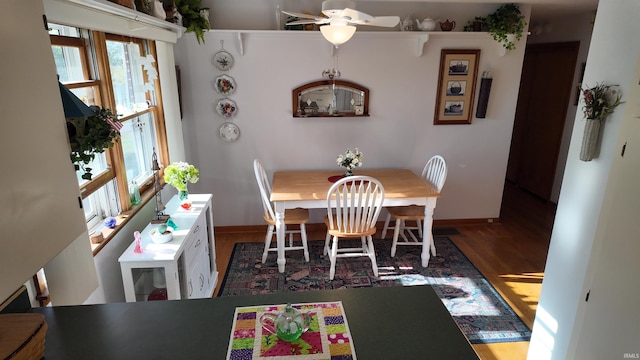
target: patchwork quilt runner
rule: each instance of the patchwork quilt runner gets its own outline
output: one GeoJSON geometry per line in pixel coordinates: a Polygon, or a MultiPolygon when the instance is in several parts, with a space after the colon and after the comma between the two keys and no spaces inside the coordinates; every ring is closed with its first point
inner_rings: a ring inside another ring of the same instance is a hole
{"type": "Polygon", "coordinates": [[[300,312],[313,314],[309,329],[297,340],[289,342],[280,339],[274,334],[270,333],[262,327],[259,318],[265,313],[276,313],[284,310],[286,304],[243,307],[236,308],[227,356],[227,360],[249,360],[253,359],[274,360],[345,360],[356,359],[353,343],[344,310],[341,302],[324,302],[322,303],[314,303],[292,304],[300,312]]]}

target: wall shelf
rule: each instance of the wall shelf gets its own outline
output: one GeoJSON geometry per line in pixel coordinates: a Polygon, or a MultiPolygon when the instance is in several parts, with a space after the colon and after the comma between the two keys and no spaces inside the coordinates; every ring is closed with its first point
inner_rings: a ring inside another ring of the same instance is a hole
{"type": "Polygon", "coordinates": [[[123,18],[129,21],[129,30],[139,30],[148,27],[156,28],[170,31],[176,34],[178,38],[182,36],[185,29],[181,26],[155,17],[106,0],[47,0],[47,3],[55,4],[57,2],[76,5],[87,8],[91,10],[95,10],[123,18]]]}
{"type": "MultiPolygon", "coordinates": [[[[435,31],[431,32],[421,31],[404,32],[400,31],[374,31],[358,30],[354,36],[354,39],[360,38],[363,39],[370,38],[415,39],[414,55],[418,57],[424,55],[425,45],[430,39],[440,38],[447,39],[490,39],[489,33],[485,32],[469,32],[455,31],[449,32],[435,31]]],[[[319,31],[270,30],[248,30],[226,29],[211,29],[210,32],[221,34],[231,34],[235,39],[235,46],[240,54],[244,56],[246,39],[254,35],[265,36],[272,36],[280,38],[286,38],[299,39],[303,38],[316,39],[323,38],[319,31]]],[[[329,45],[330,52],[333,54],[333,46],[329,45]]]]}

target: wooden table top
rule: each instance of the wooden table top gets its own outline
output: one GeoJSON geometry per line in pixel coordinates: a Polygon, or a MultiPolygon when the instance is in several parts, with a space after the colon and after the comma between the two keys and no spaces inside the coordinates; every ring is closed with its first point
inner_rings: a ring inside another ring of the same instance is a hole
{"type": "MultiPolygon", "coordinates": [[[[279,171],[274,173],[272,185],[271,201],[275,202],[282,201],[325,200],[330,187],[333,183],[329,181],[329,177],[343,174],[342,170],[315,170],[311,171],[279,171]]],[[[364,175],[374,177],[382,183],[385,191],[385,198],[415,198],[440,197],[439,192],[433,187],[428,184],[419,176],[407,169],[394,169],[360,170],[353,170],[354,175],[364,175]]]]}

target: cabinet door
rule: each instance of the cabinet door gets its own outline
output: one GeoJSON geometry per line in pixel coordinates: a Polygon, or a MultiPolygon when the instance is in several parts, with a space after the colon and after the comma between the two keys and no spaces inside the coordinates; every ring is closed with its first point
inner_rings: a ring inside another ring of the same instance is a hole
{"type": "Polygon", "coordinates": [[[197,256],[203,248],[208,246],[207,234],[204,214],[202,212],[192,227],[189,234],[185,239],[185,247],[184,254],[185,268],[187,269],[191,268],[191,264],[197,260],[197,256]]]}
{"type": "Polygon", "coordinates": [[[196,256],[188,273],[186,280],[186,298],[192,299],[195,298],[204,298],[209,296],[208,292],[211,285],[211,275],[208,255],[205,247],[202,247],[200,252],[196,256]]]}

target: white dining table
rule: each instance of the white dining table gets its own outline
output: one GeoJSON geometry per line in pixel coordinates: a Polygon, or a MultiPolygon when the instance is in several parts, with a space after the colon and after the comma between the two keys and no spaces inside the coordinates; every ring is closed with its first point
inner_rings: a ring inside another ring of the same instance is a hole
{"type": "MultiPolygon", "coordinates": [[[[333,182],[342,174],[337,170],[312,170],[308,171],[276,171],[273,176],[272,189],[270,199],[275,205],[277,244],[277,262],[279,272],[283,273],[285,269],[285,233],[284,216],[286,209],[303,208],[313,209],[318,208],[327,209],[327,193],[333,182]]],[[[433,214],[437,200],[440,195],[438,191],[409,169],[380,169],[378,170],[355,170],[353,175],[362,175],[374,177],[381,182],[385,190],[384,207],[416,205],[425,206],[425,218],[423,222],[423,237],[429,236],[423,242],[421,254],[421,263],[423,267],[427,267],[431,255],[436,255],[432,232],[433,214]]]]}

